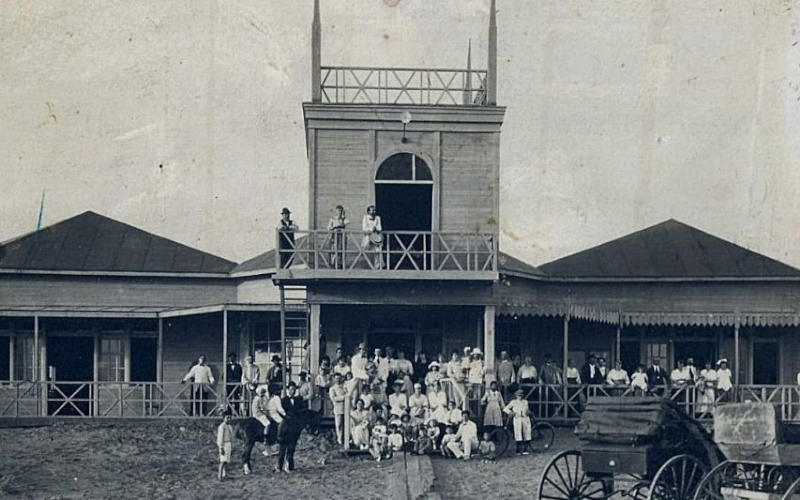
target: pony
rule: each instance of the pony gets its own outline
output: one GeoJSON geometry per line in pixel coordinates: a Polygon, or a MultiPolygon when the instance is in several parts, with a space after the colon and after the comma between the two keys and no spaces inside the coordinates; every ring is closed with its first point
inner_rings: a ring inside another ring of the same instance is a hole
{"type": "Polygon", "coordinates": [[[294,455],[297,443],[304,429],[314,435],[319,434],[320,414],[309,409],[302,409],[286,416],[282,424],[271,423],[270,427],[266,436],[264,434],[264,427],[258,419],[251,417],[236,420],[232,423],[235,429],[235,436],[244,442],[244,447],[241,457],[245,476],[252,470],[250,461],[252,450],[257,442],[263,442],[267,445],[273,445],[277,442],[279,446],[279,461],[278,466],[279,470],[287,463],[289,470],[294,470],[294,455]]]}

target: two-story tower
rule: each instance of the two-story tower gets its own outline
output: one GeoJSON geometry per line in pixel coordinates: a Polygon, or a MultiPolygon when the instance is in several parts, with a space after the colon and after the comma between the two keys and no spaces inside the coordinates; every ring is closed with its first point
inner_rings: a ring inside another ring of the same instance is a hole
{"type": "Polygon", "coordinates": [[[315,0],[312,28],[312,100],[303,104],[309,165],[309,229],[278,233],[275,282],[284,287],[305,286],[310,310],[311,371],[315,371],[322,355],[333,357],[338,345],[349,356],[360,342],[372,353],[375,348],[402,350],[409,360],[422,351],[430,358],[469,346],[483,348],[488,363],[494,363],[494,305],[491,286],[498,276],[499,180],[499,147],[504,108],[497,105],[497,33],[494,0],[490,3],[488,69],[473,69],[468,54],[466,68],[456,69],[322,66],[319,0],[315,0]],[[369,206],[374,206],[376,219],[366,214],[369,206]],[[337,207],[345,209],[343,219],[337,207]]]}

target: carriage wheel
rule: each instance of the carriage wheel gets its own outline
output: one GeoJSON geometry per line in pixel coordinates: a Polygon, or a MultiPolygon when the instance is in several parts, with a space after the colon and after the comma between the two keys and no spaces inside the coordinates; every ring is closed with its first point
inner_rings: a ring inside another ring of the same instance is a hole
{"type": "Polygon", "coordinates": [[[555,432],[552,425],[546,422],[541,422],[536,424],[532,430],[532,437],[530,445],[532,451],[547,451],[553,445],[555,432]]]}
{"type": "Polygon", "coordinates": [[[498,458],[504,456],[509,446],[511,439],[510,433],[506,429],[505,427],[494,429],[490,435],[490,439],[495,445],[495,453],[498,458]]]}
{"type": "Polygon", "coordinates": [[[699,484],[693,500],[725,500],[721,492],[721,488],[734,469],[736,465],[726,460],[717,465],[709,472],[705,475],[699,484]]]}
{"type": "Polygon", "coordinates": [[[800,494],[800,477],[792,483],[784,494],[781,500],[793,500],[796,495],[800,494]]]}
{"type": "Polygon", "coordinates": [[[550,461],[541,477],[538,492],[538,499],[561,500],[604,500],[608,498],[608,487],[606,482],[600,479],[588,477],[582,469],[581,451],[569,450],[558,454],[550,461]]]}
{"type": "Polygon", "coordinates": [[[694,496],[696,490],[707,471],[706,466],[695,457],[691,455],[684,454],[672,457],[660,467],[651,482],[647,500],[691,500],[694,496]]]}

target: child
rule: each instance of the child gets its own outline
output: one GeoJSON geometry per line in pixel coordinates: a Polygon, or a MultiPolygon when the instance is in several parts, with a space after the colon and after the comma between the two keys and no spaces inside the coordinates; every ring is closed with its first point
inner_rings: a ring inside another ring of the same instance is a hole
{"type": "Polygon", "coordinates": [[[230,408],[227,407],[223,415],[223,420],[217,429],[217,446],[219,450],[219,459],[218,480],[221,481],[227,476],[226,464],[230,463],[232,451],[232,444],[234,431],[230,424],[231,412],[230,408]]]}
{"type": "Polygon", "coordinates": [[[388,438],[388,446],[391,453],[398,451],[402,451],[404,443],[403,436],[399,429],[394,425],[390,425],[390,432],[388,438]]]}
{"type": "Polygon", "coordinates": [[[426,454],[432,451],[435,451],[436,439],[438,437],[439,431],[438,427],[434,421],[429,421],[428,426],[420,425],[418,431],[416,446],[414,452],[419,455],[426,454]]]}
{"type": "Polygon", "coordinates": [[[412,450],[415,448],[416,438],[416,427],[412,421],[410,416],[408,413],[404,413],[401,417],[401,422],[398,427],[398,431],[403,437],[404,442],[406,446],[406,450],[412,450]]]}
{"type": "Polygon", "coordinates": [[[430,420],[428,423],[427,434],[432,442],[432,451],[438,451],[439,447],[439,443],[441,431],[439,424],[436,420],[430,420]]]}
{"type": "Polygon", "coordinates": [[[387,454],[387,446],[388,442],[387,437],[387,431],[383,417],[378,416],[376,420],[376,423],[372,430],[370,453],[379,463],[387,454]]]}
{"type": "Polygon", "coordinates": [[[448,425],[445,429],[445,433],[442,438],[441,445],[441,452],[443,456],[448,457],[455,457],[449,449],[448,444],[456,439],[453,425],[448,425]]]}
{"type": "Polygon", "coordinates": [[[498,390],[496,381],[492,381],[489,388],[481,400],[481,403],[486,405],[483,424],[484,428],[491,429],[503,426],[502,415],[502,408],[504,405],[503,397],[498,390]]]}
{"type": "Polygon", "coordinates": [[[636,371],[631,378],[631,386],[636,396],[643,396],[647,393],[648,383],[648,379],[645,371],[645,367],[643,364],[639,364],[636,371]]]}
{"type": "Polygon", "coordinates": [[[514,436],[516,443],[516,454],[529,455],[528,444],[531,439],[531,428],[530,413],[528,401],[524,398],[524,394],[523,390],[517,390],[515,394],[515,398],[502,410],[513,417],[514,436]]]}
{"type": "Polygon", "coordinates": [[[484,432],[483,436],[483,440],[479,443],[479,451],[481,458],[482,463],[494,462],[496,458],[496,446],[490,438],[489,432],[484,432]]]}
{"type": "Polygon", "coordinates": [[[448,421],[445,423],[455,426],[459,425],[461,422],[461,411],[456,406],[456,402],[452,400],[448,402],[448,421]]]}

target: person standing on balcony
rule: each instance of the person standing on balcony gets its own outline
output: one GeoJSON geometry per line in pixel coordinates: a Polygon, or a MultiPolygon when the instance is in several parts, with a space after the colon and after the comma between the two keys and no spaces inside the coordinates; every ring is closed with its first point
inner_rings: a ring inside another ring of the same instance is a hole
{"type": "Polygon", "coordinates": [[[295,252],[295,232],[298,228],[292,220],[290,211],[287,207],[283,207],[281,213],[281,219],[277,228],[279,232],[279,243],[278,250],[280,253],[280,268],[287,268],[291,262],[295,252]]]}
{"type": "Polygon", "coordinates": [[[362,220],[362,230],[364,234],[362,245],[365,251],[372,253],[374,257],[373,268],[378,269],[382,269],[383,265],[381,252],[383,241],[381,218],[377,215],[376,210],[374,205],[369,205],[362,220]]]}
{"type": "Polygon", "coordinates": [[[732,384],[732,375],[731,371],[728,367],[727,358],[722,358],[717,363],[718,368],[717,371],[717,388],[719,392],[719,401],[729,401],[730,393],[733,387],[732,384]]]}
{"type": "Polygon", "coordinates": [[[510,359],[507,351],[502,351],[500,354],[500,361],[497,366],[496,371],[496,375],[500,390],[506,399],[510,393],[508,392],[515,391],[516,373],[512,362],[510,359]]]}
{"type": "Polygon", "coordinates": [[[485,366],[483,360],[483,353],[477,346],[472,352],[472,360],[470,364],[468,379],[470,386],[471,398],[480,399],[482,395],[481,392],[483,385],[485,370],[485,366]]]}
{"type": "Polygon", "coordinates": [[[183,384],[192,379],[193,386],[192,391],[192,416],[203,416],[206,414],[205,407],[205,401],[207,397],[207,387],[214,384],[215,380],[211,368],[204,363],[206,359],[205,355],[200,355],[196,364],[192,366],[181,382],[183,384]]]}
{"type": "Polygon", "coordinates": [[[237,360],[237,356],[235,352],[230,352],[228,356],[228,362],[226,366],[227,383],[226,392],[226,407],[230,407],[234,411],[241,406],[242,398],[242,389],[240,384],[243,372],[242,367],[237,360]]]}
{"type": "Polygon", "coordinates": [[[706,360],[704,369],[700,371],[700,374],[697,380],[698,391],[700,392],[700,399],[701,403],[699,407],[699,413],[711,413],[716,401],[716,390],[718,379],[717,372],[712,367],[711,362],[706,360]]]}
{"type": "Polygon", "coordinates": [[[660,365],[660,360],[657,358],[653,358],[651,362],[652,366],[647,369],[646,373],[649,387],[651,392],[656,395],[660,396],[664,395],[665,391],[668,386],[668,379],[665,370],[660,365]]]}
{"type": "Polygon", "coordinates": [[[254,400],[256,389],[260,379],[260,372],[259,368],[254,362],[253,356],[248,354],[245,359],[245,363],[242,368],[241,383],[244,389],[244,398],[241,405],[241,414],[245,415],[249,414],[249,403],[254,400]]]}
{"type": "Polygon", "coordinates": [[[328,227],[328,231],[332,232],[331,239],[332,252],[330,257],[331,259],[331,267],[344,269],[346,267],[345,252],[346,235],[345,231],[349,221],[345,215],[345,208],[341,205],[335,206],[335,215],[329,220],[328,227]]]}

